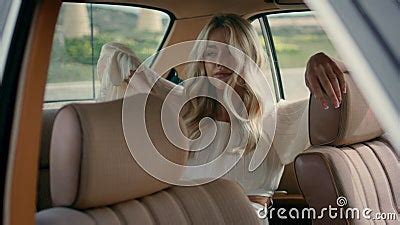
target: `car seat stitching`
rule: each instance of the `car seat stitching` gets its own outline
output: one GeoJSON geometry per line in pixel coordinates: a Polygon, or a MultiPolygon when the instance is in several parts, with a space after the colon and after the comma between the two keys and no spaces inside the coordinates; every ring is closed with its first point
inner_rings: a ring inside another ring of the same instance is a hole
{"type": "Polygon", "coordinates": [[[181,211],[184,215],[185,219],[187,222],[187,224],[193,224],[193,223],[190,218],[187,211],[182,202],[174,192],[174,188],[173,190],[172,188],[170,192],[165,191],[166,194],[170,196],[171,196],[171,197],[181,209],[181,211]]]}
{"type": "MultiPolygon", "coordinates": [[[[398,207],[395,206],[398,205],[395,195],[393,184],[391,181],[389,173],[383,163],[382,160],[376,152],[376,150],[370,145],[373,144],[377,144],[375,145],[381,144],[385,145],[384,144],[378,141],[374,141],[372,142],[368,142],[364,144],[367,146],[377,159],[386,176],[386,179],[388,183],[393,197],[390,199],[394,200],[392,201],[392,205],[396,210],[398,212],[400,211],[398,207]]],[[[387,147],[386,145],[385,147],[387,147]]]]}

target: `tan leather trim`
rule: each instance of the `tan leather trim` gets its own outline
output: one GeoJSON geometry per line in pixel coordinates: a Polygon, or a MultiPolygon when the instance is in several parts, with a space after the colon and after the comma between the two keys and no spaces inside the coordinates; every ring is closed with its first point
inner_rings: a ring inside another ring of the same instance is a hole
{"type": "Polygon", "coordinates": [[[34,216],[36,209],[36,186],[38,169],[40,134],[42,115],[42,106],[50,54],[51,50],[54,30],[61,2],[56,0],[43,0],[38,3],[38,7],[35,13],[31,28],[31,32],[28,40],[21,72],[20,77],[20,83],[16,103],[16,111],[15,118],[12,130],[12,139],[10,145],[10,150],[4,207],[4,217],[3,224],[24,225],[34,224],[34,216]]]}
{"type": "MultiPolygon", "coordinates": [[[[309,206],[313,208],[318,212],[323,208],[329,205],[336,206],[336,199],[341,195],[335,180],[335,175],[328,161],[322,153],[316,152],[309,153],[304,153],[297,156],[295,160],[295,171],[298,184],[305,199],[309,206]],[[322,178],[324,179],[317,179],[322,178]]],[[[313,224],[350,224],[347,220],[338,218],[333,220],[328,217],[330,216],[325,216],[323,219],[313,220],[313,224]]]]}

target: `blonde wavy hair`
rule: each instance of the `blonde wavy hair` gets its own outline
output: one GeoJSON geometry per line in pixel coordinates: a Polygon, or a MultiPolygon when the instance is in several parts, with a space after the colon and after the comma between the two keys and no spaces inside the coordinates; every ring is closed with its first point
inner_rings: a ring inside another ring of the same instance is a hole
{"type": "MultiPolygon", "coordinates": [[[[218,28],[225,28],[228,32],[228,44],[241,51],[251,59],[262,71],[266,71],[265,54],[257,34],[250,22],[235,14],[220,14],[213,17],[209,23],[203,28],[196,40],[208,40],[211,32],[218,28]]],[[[245,150],[246,154],[254,149],[262,134],[263,104],[262,91],[260,86],[257,86],[256,82],[245,82],[235,73],[227,83],[232,87],[238,85],[243,88],[243,92],[239,94],[242,101],[247,110],[247,119],[242,119],[238,114],[232,113],[236,116],[232,119],[238,121],[240,126],[241,130],[247,132],[248,138],[245,150]]],[[[210,117],[216,120],[216,114],[218,103],[216,100],[206,97],[196,97],[187,102],[183,108],[182,112],[182,116],[187,132],[189,138],[194,139],[198,138],[200,134],[199,124],[201,119],[205,117],[210,117]]],[[[186,67],[186,73],[188,78],[207,76],[204,66],[204,61],[202,62],[195,62],[189,63],[186,67]]],[[[190,82],[186,89],[187,93],[197,90],[204,86],[204,82],[190,82]]],[[[198,45],[193,48],[192,54],[202,55],[206,47],[198,45]]],[[[228,95],[224,91],[224,101],[228,101],[228,112],[235,111],[229,107],[231,100],[228,95]]],[[[247,74],[252,72],[244,71],[242,76],[247,76],[252,80],[256,74],[247,74]]],[[[246,60],[237,59],[239,67],[247,63],[246,60]]],[[[208,91],[213,91],[213,85],[207,85],[208,91]]],[[[233,122],[231,117],[231,123],[233,122]]]]}

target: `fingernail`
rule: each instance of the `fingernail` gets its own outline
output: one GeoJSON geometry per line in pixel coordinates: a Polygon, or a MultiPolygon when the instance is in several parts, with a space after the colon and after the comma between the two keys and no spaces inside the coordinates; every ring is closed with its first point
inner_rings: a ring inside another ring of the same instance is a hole
{"type": "Polygon", "coordinates": [[[335,101],[334,106],[335,108],[339,108],[340,105],[338,101],[335,101]]]}
{"type": "Polygon", "coordinates": [[[344,93],[347,93],[347,88],[344,88],[344,93]]]}
{"type": "Polygon", "coordinates": [[[327,103],[325,102],[323,102],[323,107],[325,110],[329,109],[329,107],[327,103]]]}

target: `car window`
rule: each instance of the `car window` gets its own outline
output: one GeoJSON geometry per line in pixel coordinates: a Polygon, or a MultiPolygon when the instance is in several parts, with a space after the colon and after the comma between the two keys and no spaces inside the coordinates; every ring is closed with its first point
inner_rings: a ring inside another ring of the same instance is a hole
{"type": "Polygon", "coordinates": [[[260,17],[261,18],[254,19],[251,23],[258,35],[260,43],[265,53],[266,61],[267,66],[268,64],[267,71],[263,71],[265,74],[269,83],[271,89],[276,95],[274,76],[272,72],[271,67],[270,52],[268,48],[268,41],[266,40],[262,30],[263,22],[262,18],[260,17]]]}
{"type": "Polygon", "coordinates": [[[321,51],[335,58],[339,58],[338,55],[330,41],[315,17],[313,12],[307,11],[309,12],[298,12],[271,14],[267,16],[270,29],[279,66],[280,73],[284,91],[285,99],[290,100],[297,100],[309,97],[309,92],[305,84],[304,75],[307,60],[314,54],[321,51]]]}
{"type": "Polygon", "coordinates": [[[10,0],[0,0],[0,6],[1,4],[0,11],[0,89],[2,85],[3,75],[6,60],[14,28],[17,18],[19,8],[21,3],[16,1],[14,2],[10,0]],[[7,23],[9,24],[7,28],[7,23]]]}
{"type": "Polygon", "coordinates": [[[2,5],[2,7],[0,7],[0,41],[2,40],[4,29],[6,21],[10,8],[11,4],[11,0],[0,0],[0,5],[2,5]]]}
{"type": "Polygon", "coordinates": [[[118,42],[127,46],[133,50],[142,61],[157,51],[164,37],[170,22],[170,18],[168,14],[157,10],[148,9],[137,7],[101,4],[81,3],[63,3],[59,14],[54,37],[45,95],[45,102],[62,102],[80,100],[95,100],[99,87],[99,82],[97,78],[96,67],[101,48],[106,42],[118,42]]]}

